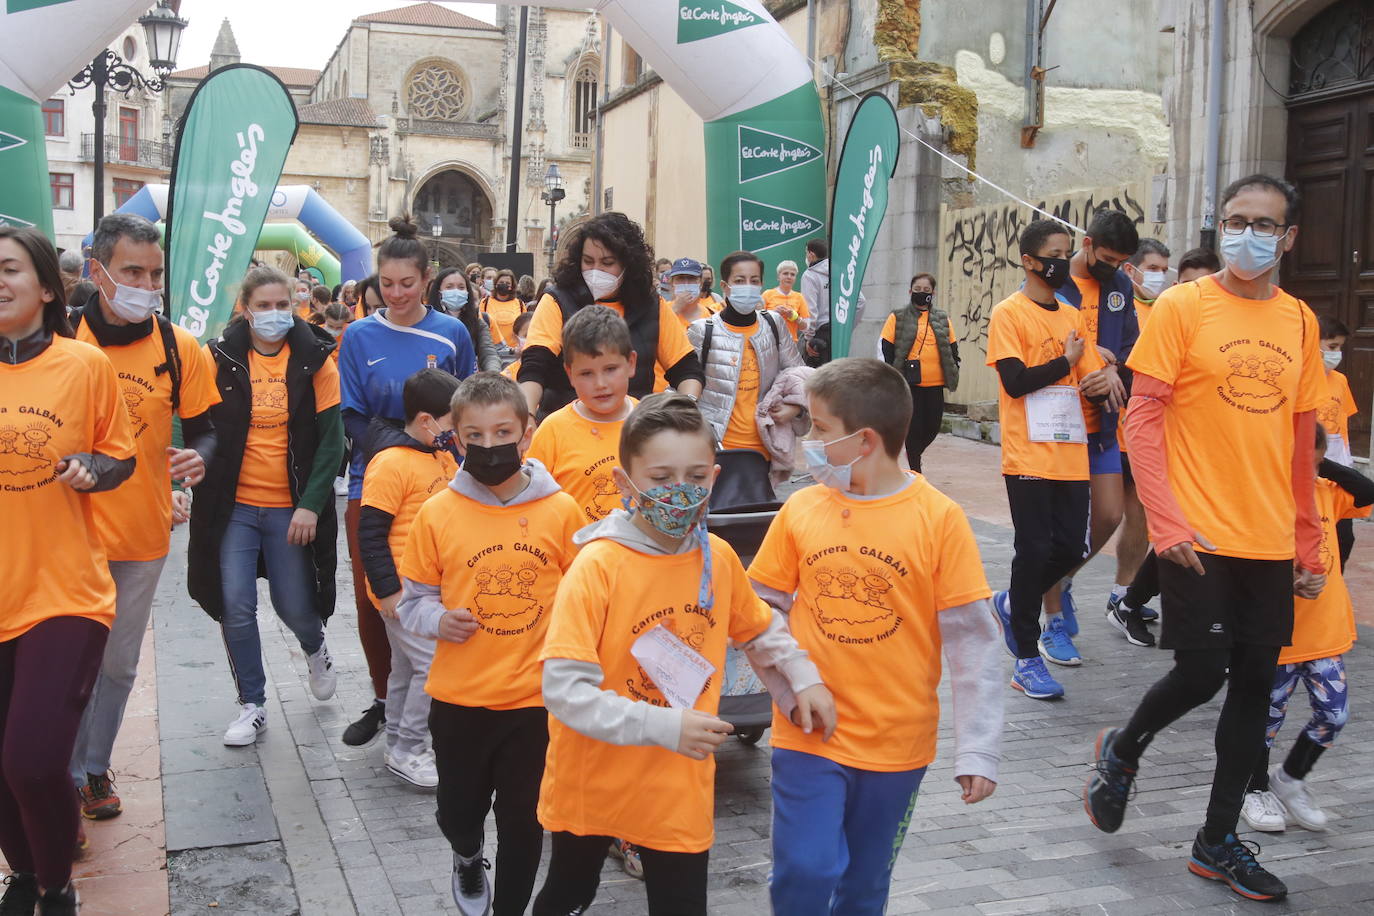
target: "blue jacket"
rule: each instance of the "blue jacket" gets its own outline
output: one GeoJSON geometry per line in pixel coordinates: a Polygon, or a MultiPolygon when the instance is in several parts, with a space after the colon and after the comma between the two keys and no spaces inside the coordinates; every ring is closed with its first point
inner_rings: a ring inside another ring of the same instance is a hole
{"type": "MultiPolygon", "coordinates": [[[[1116,356],[1119,371],[1129,397],[1132,376],[1125,365],[1139,336],[1139,325],[1134,306],[1133,284],[1123,271],[1118,270],[1110,284],[1104,289],[1099,290],[1097,316],[1096,344],[1109,350],[1116,356]]],[[[1098,447],[1104,450],[1116,441],[1118,414],[1102,410],[1098,447]]],[[[1082,294],[1077,284],[1096,285],[1096,280],[1073,277],[1057,294],[1057,298],[1077,308],[1081,308],[1082,294]]]]}

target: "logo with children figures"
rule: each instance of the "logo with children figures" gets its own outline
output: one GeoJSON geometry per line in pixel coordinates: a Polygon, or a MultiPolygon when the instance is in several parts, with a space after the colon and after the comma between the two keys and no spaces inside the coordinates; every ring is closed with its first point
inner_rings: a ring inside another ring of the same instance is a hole
{"type": "Polygon", "coordinates": [[[894,609],[891,593],[894,587],[887,571],[875,567],[855,566],[822,566],[813,572],[815,587],[815,604],[818,623],[827,638],[841,643],[864,644],[885,640],[896,632],[902,622],[894,609]]]}
{"type": "Polygon", "coordinates": [[[1064,346],[1064,341],[1053,337],[1049,337],[1044,340],[1040,346],[1040,364],[1048,363],[1057,358],[1064,355],[1065,351],[1064,346]]]}
{"type": "Polygon", "coordinates": [[[536,587],[539,577],[539,566],[534,560],[528,560],[515,564],[507,563],[484,566],[475,577],[476,590],[473,598],[471,610],[484,630],[495,635],[518,635],[529,631],[543,616],[545,608],[536,598],[536,587]]]}
{"type": "Polygon", "coordinates": [[[1316,416],[1318,421],[1328,434],[1335,435],[1340,435],[1340,415],[1343,401],[1338,397],[1330,397],[1321,402],[1317,409],[1316,416]]]}
{"type": "Polygon", "coordinates": [[[0,491],[19,492],[33,489],[51,482],[54,478],[56,456],[51,453],[50,444],[54,436],[54,425],[61,427],[61,420],[44,409],[20,406],[17,412],[31,415],[11,423],[0,423],[0,491]]]}
{"type": "Polygon", "coordinates": [[[135,438],[139,438],[148,429],[149,424],[140,413],[145,397],[145,392],[137,386],[127,385],[122,390],[123,400],[135,438]]]}
{"type": "Polygon", "coordinates": [[[252,426],[257,429],[274,429],[284,426],[288,420],[287,392],[284,378],[253,379],[252,426]]]}
{"type": "Polygon", "coordinates": [[[1324,513],[1320,517],[1321,533],[1321,538],[1319,546],[1319,556],[1324,568],[1329,571],[1337,568],[1337,561],[1331,546],[1328,534],[1329,527],[1333,525],[1333,521],[1328,514],[1324,513]]]}
{"type": "Polygon", "coordinates": [[[1292,357],[1280,347],[1261,340],[1256,343],[1246,340],[1232,341],[1220,348],[1226,356],[1226,375],[1217,390],[1223,402],[1236,409],[1255,414],[1269,414],[1281,407],[1289,400],[1282,387],[1281,379],[1287,365],[1293,362],[1292,357]]]}
{"type": "Polygon", "coordinates": [[[597,474],[591,482],[595,492],[590,506],[584,507],[584,512],[591,521],[598,521],[609,515],[613,510],[621,507],[622,501],[622,495],[612,476],[608,474],[597,474]]]}

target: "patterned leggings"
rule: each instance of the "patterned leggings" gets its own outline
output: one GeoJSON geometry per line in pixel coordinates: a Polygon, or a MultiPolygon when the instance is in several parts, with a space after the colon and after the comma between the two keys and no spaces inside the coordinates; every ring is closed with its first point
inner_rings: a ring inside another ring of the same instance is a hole
{"type": "Polygon", "coordinates": [[[1303,732],[1311,742],[1323,748],[1330,748],[1349,717],[1349,707],[1346,674],[1342,655],[1298,663],[1278,666],[1271,694],[1266,743],[1266,749],[1273,747],[1277,735],[1284,721],[1290,699],[1299,681],[1303,682],[1307,690],[1312,711],[1312,717],[1303,732]]]}

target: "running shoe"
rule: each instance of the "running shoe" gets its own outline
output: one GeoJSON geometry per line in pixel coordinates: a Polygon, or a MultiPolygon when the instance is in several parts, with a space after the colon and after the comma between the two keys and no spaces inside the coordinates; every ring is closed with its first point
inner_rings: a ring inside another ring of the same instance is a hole
{"type": "MultiPolygon", "coordinates": [[[[1139,609],[1139,613],[1142,619],[1148,622],[1157,620],[1159,616],[1158,611],[1148,606],[1144,606],[1139,609]]],[[[1108,611],[1112,611],[1120,607],[1124,609],[1130,607],[1124,604],[1124,596],[1116,596],[1114,595],[1109,597],[1107,605],[1108,611]]]]}
{"type": "Polygon", "coordinates": [[[491,867],[489,861],[482,857],[482,849],[477,854],[468,858],[461,857],[455,852],[451,886],[453,897],[461,916],[487,916],[491,913],[492,891],[487,872],[491,867]]]}
{"type": "Polygon", "coordinates": [[[1009,653],[1013,658],[1017,658],[1018,650],[1012,628],[1009,600],[1009,592],[1004,590],[994,593],[992,604],[994,615],[1009,653]]]}
{"type": "Polygon", "coordinates": [[[1050,699],[1062,697],[1065,689],[1051,676],[1042,659],[1037,657],[1029,659],[1020,659],[1016,661],[1011,682],[1012,687],[1023,692],[1027,697],[1038,699],[1050,699]]]}
{"type": "Polygon", "coordinates": [[[39,897],[37,912],[38,916],[78,916],[80,909],[80,900],[74,885],[69,883],[65,888],[47,890],[39,897]]]}
{"type": "Polygon", "coordinates": [[[1155,637],[1148,629],[1139,611],[1133,610],[1118,602],[1115,608],[1109,606],[1106,616],[1108,623],[1121,632],[1129,643],[1136,646],[1145,647],[1153,647],[1157,644],[1155,637]]]}
{"type": "Polygon", "coordinates": [[[334,695],[337,685],[337,676],[333,668],[332,659],[326,645],[322,644],[314,654],[307,656],[309,687],[313,696],[320,701],[330,700],[334,695]]]}
{"type": "Polygon", "coordinates": [[[1038,642],[1039,651],[1047,660],[1062,666],[1075,667],[1082,664],[1082,659],[1068,632],[1066,615],[1060,614],[1049,618],[1038,642]]]}
{"type": "Polygon", "coordinates": [[[374,700],[373,704],[362,714],[360,718],[349,725],[342,736],[343,743],[349,746],[358,747],[370,744],[379,734],[385,721],[385,704],[383,700],[374,700]]]}
{"type": "Polygon", "coordinates": [[[638,849],[628,841],[613,839],[610,845],[610,852],[611,856],[621,861],[623,869],[627,875],[640,880],[644,879],[643,866],[638,849]]]}
{"type": "Polygon", "coordinates": [[[1287,824],[1286,809],[1271,790],[1251,790],[1246,792],[1242,807],[1241,816],[1253,830],[1264,832],[1280,832],[1285,830],[1287,824]]]}
{"type": "Polygon", "coordinates": [[[5,877],[2,882],[6,890],[0,900],[0,916],[33,916],[40,894],[35,874],[16,872],[5,877]]]}
{"type": "Polygon", "coordinates": [[[1297,824],[1310,831],[1326,831],[1329,821],[1328,816],[1316,801],[1305,780],[1294,780],[1284,772],[1281,765],[1272,768],[1270,775],[1270,789],[1282,806],[1297,824]]]}
{"type": "Polygon", "coordinates": [[[401,779],[419,788],[435,788],[439,782],[436,760],[432,751],[425,751],[417,754],[399,753],[388,753],[384,759],[388,770],[401,779]]]}
{"type": "Polygon", "coordinates": [[[1193,873],[1202,877],[1226,883],[1234,892],[1248,899],[1263,901],[1283,899],[1288,892],[1283,882],[1260,865],[1255,857],[1261,850],[1260,844],[1240,841],[1234,834],[1228,834],[1222,843],[1216,846],[1205,844],[1201,829],[1194,842],[1188,868],[1193,873]]]}
{"type": "Polygon", "coordinates": [[[1065,621],[1069,637],[1077,636],[1079,632],[1079,627],[1077,619],[1077,607],[1072,595],[1072,579],[1063,579],[1062,584],[1060,603],[1061,614],[1065,621]]]}
{"type": "Polygon", "coordinates": [[[1120,729],[1110,728],[1101,731],[1096,740],[1094,750],[1094,764],[1096,772],[1084,789],[1084,807],[1091,821],[1098,829],[1108,833],[1115,833],[1121,825],[1127,804],[1133,795],[1136,769],[1127,766],[1111,753],[1111,745],[1120,729]]]}
{"type": "Polygon", "coordinates": [[[107,774],[88,774],[87,783],[78,789],[81,813],[86,819],[97,820],[109,819],[119,815],[122,810],[120,797],[115,793],[111,775],[107,774]]]}
{"type": "Polygon", "coordinates": [[[254,744],[260,734],[267,726],[264,707],[249,703],[243,705],[239,714],[226,730],[223,737],[223,743],[227,746],[248,746],[254,744]]]}

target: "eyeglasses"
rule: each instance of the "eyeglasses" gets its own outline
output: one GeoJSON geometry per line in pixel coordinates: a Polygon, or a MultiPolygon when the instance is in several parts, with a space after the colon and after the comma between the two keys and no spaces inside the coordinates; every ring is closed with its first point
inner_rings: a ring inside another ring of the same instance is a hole
{"type": "Polygon", "coordinates": [[[1286,231],[1288,224],[1281,224],[1266,218],[1250,221],[1240,217],[1231,217],[1221,220],[1221,228],[1226,235],[1241,235],[1247,227],[1252,228],[1255,237],[1271,237],[1281,234],[1280,230],[1286,231]]]}

